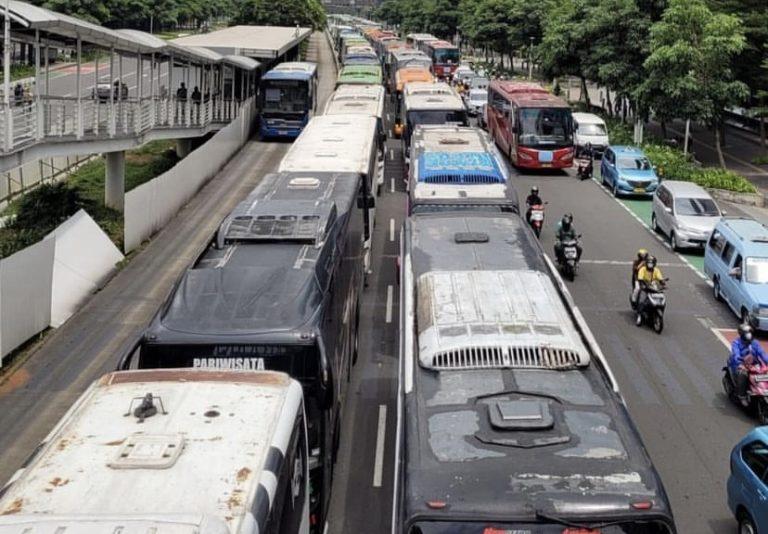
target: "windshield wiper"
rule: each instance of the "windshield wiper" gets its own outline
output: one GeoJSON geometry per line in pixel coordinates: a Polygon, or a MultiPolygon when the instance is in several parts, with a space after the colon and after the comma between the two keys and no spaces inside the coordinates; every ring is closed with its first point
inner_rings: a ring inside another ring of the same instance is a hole
{"type": "Polygon", "coordinates": [[[619,525],[623,523],[622,521],[614,521],[598,523],[586,523],[578,522],[552,515],[536,510],[535,513],[535,518],[538,520],[542,520],[568,527],[592,530],[599,530],[607,527],[619,525]]]}

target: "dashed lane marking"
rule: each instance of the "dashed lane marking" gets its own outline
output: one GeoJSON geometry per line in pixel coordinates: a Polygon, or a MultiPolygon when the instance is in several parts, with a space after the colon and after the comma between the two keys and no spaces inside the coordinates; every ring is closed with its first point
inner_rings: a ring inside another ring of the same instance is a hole
{"type": "Polygon", "coordinates": [[[393,285],[388,285],[387,289],[386,312],[385,319],[387,324],[392,322],[393,293],[393,285]]]}
{"type": "MultiPolygon", "coordinates": [[[[630,266],[634,263],[632,261],[616,260],[602,260],[588,259],[579,260],[581,264],[605,265],[614,266],[620,266],[625,267],[630,266]]],[[[659,266],[664,267],[689,267],[682,263],[662,263],[664,262],[658,264],[659,266]]]]}
{"type": "Polygon", "coordinates": [[[395,180],[393,177],[390,181],[390,189],[391,193],[394,193],[395,191],[395,180]]]}
{"type": "Polygon", "coordinates": [[[392,218],[390,218],[389,229],[389,238],[390,242],[395,240],[395,220],[392,218]]]}
{"type": "Polygon", "coordinates": [[[374,466],[373,487],[378,488],[382,487],[383,470],[384,452],[386,425],[387,406],[382,404],[383,405],[379,405],[377,437],[375,452],[374,466]]]}

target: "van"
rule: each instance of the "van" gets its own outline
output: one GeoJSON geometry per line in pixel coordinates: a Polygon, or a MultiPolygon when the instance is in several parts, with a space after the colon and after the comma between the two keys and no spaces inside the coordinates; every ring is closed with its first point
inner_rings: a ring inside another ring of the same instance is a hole
{"type": "Polygon", "coordinates": [[[752,219],[724,217],[716,226],[705,247],[704,268],[705,273],[712,282],[714,299],[725,301],[742,322],[748,323],[758,330],[768,330],[768,227],[752,219]]]}
{"type": "Polygon", "coordinates": [[[583,151],[587,144],[591,146],[594,155],[601,156],[610,143],[607,128],[605,122],[599,116],[589,113],[575,112],[572,114],[574,125],[574,142],[577,154],[583,151]]]}

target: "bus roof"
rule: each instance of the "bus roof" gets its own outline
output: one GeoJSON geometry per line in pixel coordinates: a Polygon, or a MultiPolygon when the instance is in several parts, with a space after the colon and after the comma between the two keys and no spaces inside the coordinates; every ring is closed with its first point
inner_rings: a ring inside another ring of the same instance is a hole
{"type": "Polygon", "coordinates": [[[326,244],[334,242],[333,234],[342,230],[334,222],[342,218],[353,208],[360,185],[360,174],[296,172],[267,175],[221,224],[214,242],[184,274],[168,301],[145,335],[154,343],[180,342],[204,335],[213,341],[218,336],[222,343],[236,343],[236,334],[249,339],[260,334],[273,335],[282,333],[289,339],[311,330],[326,289],[325,257],[330,253],[326,244]]]}
{"type": "Polygon", "coordinates": [[[458,48],[451,43],[443,40],[435,40],[433,41],[429,41],[427,45],[428,46],[435,49],[458,48]]]}
{"type": "Polygon", "coordinates": [[[519,216],[451,214],[416,215],[407,220],[405,229],[406,267],[413,272],[417,342],[412,343],[418,353],[404,358],[403,390],[405,394],[404,519],[447,521],[455,517],[467,522],[534,521],[536,511],[575,520],[587,509],[598,509],[600,517],[668,517],[660,481],[620,399],[611,391],[600,365],[587,365],[591,359],[564,299],[544,264],[542,249],[519,216]],[[632,503],[651,501],[651,510],[632,509],[632,503]],[[446,503],[438,509],[429,506],[431,502],[446,503]]]}
{"type": "Polygon", "coordinates": [[[380,119],[383,118],[385,94],[384,88],[380,85],[367,85],[345,84],[338,87],[329,99],[325,109],[325,115],[369,115],[374,116],[380,119]]]}
{"type": "Polygon", "coordinates": [[[0,500],[0,529],[4,532],[119,532],[234,533],[258,523],[262,528],[274,494],[274,480],[287,447],[296,418],[301,409],[302,387],[283,373],[219,371],[175,370],[129,371],[107,374],[92,384],[45,439],[29,465],[15,479],[0,500]],[[136,412],[147,394],[151,392],[155,411],[136,412]]]}
{"type": "Polygon", "coordinates": [[[425,40],[429,39],[434,40],[438,40],[436,39],[438,38],[431,34],[425,33],[412,33],[407,35],[407,38],[413,40],[425,40]]]}
{"type": "Polygon", "coordinates": [[[538,84],[525,82],[511,81],[503,81],[493,80],[490,85],[489,90],[494,91],[499,93],[508,100],[515,103],[518,107],[537,107],[560,108],[569,108],[568,104],[562,99],[548,92],[538,84]]]}
{"type": "Polygon", "coordinates": [[[404,104],[406,110],[461,110],[465,109],[464,104],[460,96],[448,84],[444,83],[410,82],[404,86],[404,104]]]}
{"type": "Polygon", "coordinates": [[[265,80],[308,80],[316,76],[317,72],[317,66],[315,63],[303,62],[286,62],[278,65],[266,73],[262,78],[265,80]]]}
{"type": "Polygon", "coordinates": [[[377,136],[377,121],[373,116],[353,115],[323,115],[312,118],[300,135],[290,148],[279,166],[279,171],[298,172],[349,172],[359,174],[368,174],[371,155],[375,148],[377,136]]]}

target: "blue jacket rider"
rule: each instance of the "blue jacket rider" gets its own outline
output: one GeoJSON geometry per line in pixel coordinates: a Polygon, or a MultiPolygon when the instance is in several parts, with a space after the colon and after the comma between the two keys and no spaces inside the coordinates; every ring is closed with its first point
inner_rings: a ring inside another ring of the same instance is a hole
{"type": "Polygon", "coordinates": [[[744,406],[748,406],[747,390],[749,382],[749,374],[747,369],[747,365],[758,363],[768,364],[768,357],[758,342],[753,339],[753,331],[751,326],[747,324],[741,324],[738,329],[739,337],[732,342],[730,356],[728,360],[728,366],[734,380],[735,384],[736,393],[739,399],[744,406]]]}

